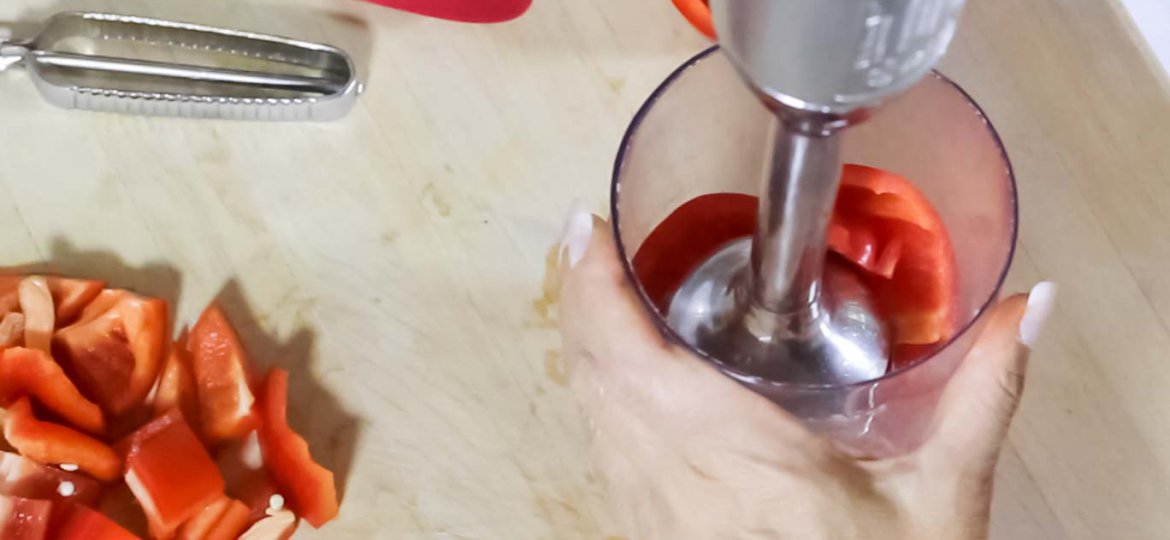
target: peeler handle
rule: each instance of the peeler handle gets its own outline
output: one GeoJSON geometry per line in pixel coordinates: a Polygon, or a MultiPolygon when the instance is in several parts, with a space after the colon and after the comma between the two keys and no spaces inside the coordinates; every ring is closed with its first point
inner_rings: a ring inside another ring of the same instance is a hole
{"type": "Polygon", "coordinates": [[[24,46],[10,41],[11,37],[11,30],[4,26],[0,26],[0,74],[12,66],[20,64],[23,60],[27,50],[24,46]]]}
{"type": "Polygon", "coordinates": [[[0,42],[0,69],[18,64],[24,65],[41,94],[51,103],[66,108],[145,115],[246,120],[331,120],[341,118],[351,110],[362,89],[352,59],[343,51],[331,46],[268,35],[157,19],[100,13],[74,12],[55,15],[35,38],[26,42],[0,42]],[[54,50],[57,44],[74,36],[99,41],[117,41],[217,54],[274,67],[273,71],[172,62],[54,50]]]}
{"type": "Polygon", "coordinates": [[[315,92],[327,94],[343,91],[345,81],[338,82],[334,79],[293,75],[274,74],[252,71],[215,68],[185,64],[176,64],[143,60],[41,51],[33,51],[28,54],[28,62],[40,68],[72,68],[89,71],[166,78],[181,80],[228,84],[279,90],[315,92]]]}

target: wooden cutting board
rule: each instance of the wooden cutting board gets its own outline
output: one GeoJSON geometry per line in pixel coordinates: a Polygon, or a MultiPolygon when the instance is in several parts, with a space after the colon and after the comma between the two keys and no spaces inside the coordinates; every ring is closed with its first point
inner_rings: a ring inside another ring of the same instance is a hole
{"type": "MultiPolygon", "coordinates": [[[[605,515],[600,488],[588,471],[583,424],[562,381],[554,317],[540,297],[545,257],[571,199],[580,197],[602,211],[618,140],[635,109],[670,69],[706,45],[662,0],[541,0],[518,22],[486,27],[441,22],[348,1],[5,0],[0,6],[0,20],[38,21],[59,10],[97,9],[211,23],[330,42],[353,51],[368,78],[368,91],[350,118],[331,124],[261,124],[138,118],[58,110],[44,104],[21,72],[0,74],[0,259],[7,264],[32,263],[177,299],[176,318],[188,323],[209,299],[221,298],[259,360],[293,367],[293,416],[317,454],[346,480],[341,521],[303,538],[603,540],[615,534],[605,515]]],[[[1096,0],[976,0],[969,6],[957,41],[943,68],[981,102],[1007,142],[1019,179],[1024,221],[1011,288],[1021,290],[1042,277],[1063,286],[1059,310],[1034,362],[1030,387],[1000,470],[993,529],[997,538],[1164,538],[1170,526],[1170,330],[1170,94],[1113,4],[1096,0]]]]}

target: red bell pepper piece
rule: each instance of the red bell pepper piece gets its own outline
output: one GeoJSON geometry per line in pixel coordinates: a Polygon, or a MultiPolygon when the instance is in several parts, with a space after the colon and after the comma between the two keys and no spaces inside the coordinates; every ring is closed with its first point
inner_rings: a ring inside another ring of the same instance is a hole
{"type": "Polygon", "coordinates": [[[56,307],[56,317],[58,326],[72,323],[82,310],[100,294],[106,285],[104,281],[63,278],[49,275],[46,279],[56,307]]]}
{"type": "Polygon", "coordinates": [[[261,470],[248,477],[245,482],[238,485],[234,489],[228,488],[230,492],[249,508],[248,522],[253,523],[265,517],[270,509],[272,497],[279,494],[279,490],[269,474],[265,471],[261,470]]]}
{"type": "Polygon", "coordinates": [[[102,492],[102,486],[95,480],[85,475],[44,465],[22,456],[7,452],[0,452],[0,495],[41,500],[49,500],[55,503],[84,505],[90,506],[96,503],[102,492]]]}
{"type": "Polygon", "coordinates": [[[131,533],[98,511],[79,505],[75,505],[69,510],[53,538],[57,540],[140,540],[137,536],[131,533]]]}
{"type": "Polygon", "coordinates": [[[46,540],[52,514],[53,505],[50,501],[25,499],[16,497],[0,496],[0,539],[9,540],[46,540]]]}
{"type": "Polygon", "coordinates": [[[167,304],[161,300],[139,296],[125,291],[107,289],[100,294],[81,313],[77,321],[57,332],[54,341],[54,352],[82,391],[111,414],[120,415],[141,404],[155,384],[159,366],[165,353],[167,331],[167,304]]]}
{"type": "Polygon", "coordinates": [[[220,496],[201,510],[193,517],[184,523],[176,532],[175,540],[204,540],[230,506],[232,499],[225,496],[220,496]]]}
{"type": "Polygon", "coordinates": [[[18,294],[21,310],[24,316],[24,347],[50,353],[52,336],[55,326],[55,308],[47,280],[40,276],[30,276],[21,281],[18,287],[18,294]]]}
{"type": "Polygon", "coordinates": [[[239,500],[227,499],[228,502],[225,509],[207,535],[202,540],[237,540],[252,522],[250,518],[251,511],[248,506],[239,500]]]}
{"type": "Polygon", "coordinates": [[[108,518],[112,520],[123,528],[139,536],[145,536],[149,529],[146,516],[140,504],[125,482],[120,482],[106,488],[98,502],[94,508],[108,518]]]}
{"type": "Polygon", "coordinates": [[[287,510],[281,510],[273,513],[257,522],[241,535],[238,540],[289,540],[295,532],[299,523],[295,515],[287,510]]]}
{"type": "Polygon", "coordinates": [[[121,463],[114,451],[106,444],[65,426],[38,420],[34,415],[28,398],[20,398],[7,409],[4,421],[4,435],[10,445],[23,455],[43,464],[75,464],[82,471],[102,481],[114,481],[121,473],[121,463]]]}
{"type": "MultiPolygon", "coordinates": [[[[66,278],[55,276],[38,276],[46,281],[55,307],[55,317],[58,326],[71,323],[89,303],[95,299],[105,286],[104,282],[96,280],[86,280],[66,278]]],[[[19,285],[26,277],[21,275],[3,274],[0,278],[0,313],[16,312],[20,310],[19,285]]]]}
{"type": "Polygon", "coordinates": [[[264,518],[269,507],[272,496],[278,494],[279,490],[269,474],[264,468],[263,458],[257,434],[255,430],[240,440],[220,450],[217,457],[217,464],[225,479],[227,487],[226,492],[228,496],[239,500],[248,506],[251,511],[249,522],[254,522],[264,518]]]}
{"type": "Polygon", "coordinates": [[[4,315],[0,322],[0,348],[7,348],[21,346],[24,341],[24,318],[23,314],[15,312],[9,312],[4,315]]]}
{"type": "Polygon", "coordinates": [[[869,283],[887,318],[895,345],[928,345],[947,340],[954,331],[956,317],[957,274],[955,257],[943,221],[926,197],[908,180],[892,173],[861,165],[846,165],[843,170],[840,189],[829,236],[830,248],[872,274],[869,283]]]}
{"type": "Polygon", "coordinates": [[[10,405],[21,397],[30,396],[47,409],[73,425],[92,434],[101,434],[106,427],[101,409],[82,395],[58,364],[46,353],[39,350],[20,348],[9,348],[0,352],[0,406],[10,405]]]}
{"type": "Polygon", "coordinates": [[[206,309],[192,329],[189,341],[189,347],[196,384],[203,434],[208,443],[214,445],[242,438],[256,427],[257,419],[253,410],[255,399],[251,389],[251,364],[237,334],[218,306],[213,304],[206,309]]]}
{"type": "Polygon", "coordinates": [[[711,11],[707,0],[672,0],[674,5],[687,20],[698,30],[710,39],[716,39],[716,31],[714,25],[711,11]]]}
{"type": "Polygon", "coordinates": [[[318,528],[338,516],[339,508],[333,473],[316,463],[312,458],[306,441],[290,428],[287,419],[288,372],[274,367],[269,373],[264,383],[259,406],[262,419],[258,435],[266,467],[287,500],[290,508],[314,527],[318,528]]]}
{"type": "Polygon", "coordinates": [[[167,357],[163,365],[156,390],[153,405],[155,415],[160,416],[174,409],[178,409],[190,426],[199,426],[199,406],[195,381],[187,348],[186,337],[184,336],[170,346],[167,357]]]}
{"type": "Polygon", "coordinates": [[[756,225],[757,198],[750,195],[730,193],[720,193],[701,196],[686,202],[677,209],[649,234],[633,258],[633,268],[648,297],[661,312],[667,313],[671,298],[695,268],[731,241],[752,235],[756,225]]]}
{"type": "Polygon", "coordinates": [[[207,451],[179,412],[175,410],[149,423],[130,436],[127,446],[125,481],[146,513],[152,536],[159,538],[170,538],[181,524],[197,514],[222,494],[225,488],[223,479],[207,451]]]}
{"type": "Polygon", "coordinates": [[[221,496],[180,527],[176,533],[175,540],[236,540],[243,531],[255,520],[251,519],[251,512],[248,506],[242,502],[226,496],[221,496]]]}
{"type": "Polygon", "coordinates": [[[0,313],[19,312],[20,308],[18,290],[20,282],[24,279],[24,275],[8,274],[0,274],[0,313]]]}

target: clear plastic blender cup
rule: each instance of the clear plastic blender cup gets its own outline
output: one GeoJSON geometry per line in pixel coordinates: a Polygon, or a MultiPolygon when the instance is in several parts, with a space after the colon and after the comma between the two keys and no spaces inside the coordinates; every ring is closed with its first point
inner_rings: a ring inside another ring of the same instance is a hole
{"type": "Polygon", "coordinates": [[[911,450],[925,438],[943,388],[976,339],[998,294],[1013,256],[1017,226],[1017,198],[1012,168],[998,135],[978,105],[957,84],[935,72],[865,123],[844,132],[844,163],[863,164],[890,171],[910,179],[929,198],[947,226],[956,257],[958,273],[957,308],[958,330],[948,343],[928,357],[871,381],[845,385],[805,385],[760,380],[710,357],[680,340],[638,282],[631,262],[644,240],[665,218],[687,201],[709,193],[739,193],[756,195],[773,116],[746,87],[716,46],[692,58],[668,77],[642,107],[628,128],[615,164],[611,198],[612,224],[628,279],[634,282],[644,305],[664,333],[734,379],[786,409],[814,431],[830,437],[852,452],[877,457],[895,455],[911,450]]]}

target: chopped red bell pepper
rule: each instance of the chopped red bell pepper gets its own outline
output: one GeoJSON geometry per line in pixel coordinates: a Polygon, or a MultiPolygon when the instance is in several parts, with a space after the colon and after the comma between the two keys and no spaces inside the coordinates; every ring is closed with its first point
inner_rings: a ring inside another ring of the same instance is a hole
{"type": "Polygon", "coordinates": [[[24,275],[6,274],[0,274],[0,313],[19,312],[20,307],[18,291],[20,282],[24,279],[24,275]]]}
{"type": "Polygon", "coordinates": [[[288,372],[274,367],[269,373],[264,383],[259,408],[262,419],[258,432],[265,465],[288,502],[290,508],[314,527],[319,528],[336,517],[340,511],[333,474],[313,460],[306,441],[288,426],[287,415],[288,372]]]}
{"type": "Polygon", "coordinates": [[[253,410],[255,399],[251,389],[251,364],[237,334],[218,306],[213,304],[206,309],[192,329],[189,341],[189,346],[196,383],[203,434],[208,443],[214,445],[241,438],[256,427],[257,420],[253,410]]]}
{"type": "Polygon", "coordinates": [[[52,337],[55,326],[55,308],[47,280],[40,276],[30,276],[21,281],[18,287],[18,294],[21,310],[24,316],[24,346],[31,349],[40,350],[50,354],[52,337]]]}
{"type": "Polygon", "coordinates": [[[43,464],[75,464],[82,471],[102,481],[114,481],[121,473],[121,463],[114,451],[106,444],[65,426],[38,420],[34,415],[28,398],[20,398],[7,409],[4,420],[4,435],[10,445],[22,455],[43,464]]]}
{"type": "Polygon", "coordinates": [[[204,540],[228,509],[233,499],[221,495],[202,509],[193,517],[182,524],[175,534],[175,540],[204,540]]]}
{"type": "Polygon", "coordinates": [[[181,524],[197,514],[222,494],[225,486],[223,479],[207,451],[176,409],[151,422],[130,436],[127,451],[125,480],[146,513],[152,536],[159,538],[170,538],[181,524]]]}
{"type": "Polygon", "coordinates": [[[56,317],[58,326],[63,326],[72,323],[82,310],[100,294],[106,285],[104,281],[75,279],[52,276],[46,276],[48,286],[56,307],[56,317]]]}
{"type": "Polygon", "coordinates": [[[241,483],[229,488],[229,492],[249,508],[249,517],[248,522],[252,523],[264,518],[271,506],[272,497],[279,494],[279,490],[269,474],[262,469],[250,475],[241,483]]]}
{"type": "Polygon", "coordinates": [[[127,530],[139,536],[146,536],[149,528],[145,514],[141,506],[125,482],[120,482],[105,489],[95,509],[127,530]]]}
{"type": "Polygon", "coordinates": [[[226,496],[221,496],[180,527],[176,533],[175,540],[236,540],[243,531],[256,520],[251,519],[251,512],[247,505],[240,501],[226,496]]]}
{"type": "Polygon", "coordinates": [[[141,404],[155,384],[159,366],[165,353],[167,331],[167,304],[162,300],[144,297],[125,291],[107,289],[97,296],[81,313],[77,321],[57,332],[54,341],[54,352],[84,394],[113,415],[120,415],[141,404]]]}
{"type": "Polygon", "coordinates": [[[23,314],[15,312],[9,312],[4,315],[0,322],[0,348],[7,348],[21,346],[24,340],[24,318],[23,314]]]}
{"type": "Polygon", "coordinates": [[[170,346],[167,357],[163,365],[156,390],[153,405],[155,415],[160,416],[176,408],[180,411],[190,426],[199,426],[199,405],[194,377],[192,371],[185,336],[181,338],[170,346]]]}
{"type": "Polygon", "coordinates": [[[254,430],[243,438],[219,450],[217,457],[217,464],[224,477],[227,487],[226,492],[228,496],[241,501],[251,509],[250,522],[254,522],[265,517],[272,496],[280,493],[270,475],[264,468],[263,458],[257,434],[254,430]]]}
{"type": "Polygon", "coordinates": [[[0,406],[10,405],[21,397],[30,396],[48,410],[75,426],[92,434],[102,434],[105,428],[104,418],[100,407],[86,399],[67,376],[60,366],[46,352],[18,347],[6,349],[0,352],[0,406]]]}
{"type": "Polygon", "coordinates": [[[72,503],[89,506],[96,503],[102,492],[102,486],[95,480],[85,475],[41,464],[22,456],[7,452],[0,452],[0,495],[4,495],[37,500],[48,500],[65,504],[72,503]]]}
{"type": "Polygon", "coordinates": [[[701,196],[684,203],[652,231],[642,243],[633,259],[633,266],[639,282],[654,305],[663,313],[668,312],[670,300],[689,275],[704,261],[732,241],[752,235],[756,225],[758,199],[750,195],[731,193],[718,193],[701,196]]]}
{"type": "Polygon", "coordinates": [[[233,499],[228,499],[228,503],[225,509],[207,535],[202,540],[237,540],[240,536],[251,523],[249,507],[241,501],[233,499]]]}
{"type": "Polygon", "coordinates": [[[878,231],[863,219],[856,216],[839,214],[834,216],[828,230],[828,243],[832,251],[867,271],[885,278],[891,278],[895,268],[901,257],[903,246],[901,239],[888,239],[879,243],[878,231]]]}
{"type": "MultiPolygon", "coordinates": [[[[46,282],[55,306],[55,318],[59,327],[71,323],[84,308],[101,292],[105,285],[103,281],[74,279],[55,276],[37,276],[46,282]]],[[[19,284],[26,279],[26,276],[11,274],[0,274],[0,315],[21,310],[19,295],[19,284]]]]}
{"type": "Polygon", "coordinates": [[[957,275],[955,258],[944,223],[927,198],[909,180],[892,173],[861,165],[846,165],[844,169],[829,236],[830,248],[872,274],[869,282],[888,319],[895,345],[930,345],[946,340],[954,332],[956,313],[957,275]]]}
{"type": "Polygon", "coordinates": [[[140,540],[137,536],[131,533],[98,511],[79,505],[74,505],[66,515],[53,538],[57,540],[140,540]]]}
{"type": "Polygon", "coordinates": [[[120,289],[104,289],[77,313],[74,325],[81,325],[92,321],[116,307],[122,300],[128,292],[120,289]]]}
{"type": "Polygon", "coordinates": [[[289,540],[297,529],[299,522],[294,514],[287,510],[281,510],[273,513],[257,522],[241,535],[238,540],[289,540]]]}
{"type": "Polygon", "coordinates": [[[703,34],[712,40],[716,39],[716,32],[713,21],[711,10],[708,4],[707,0],[672,0],[675,6],[690,23],[703,34]]]}
{"type": "Polygon", "coordinates": [[[46,540],[52,514],[53,505],[50,501],[25,499],[16,497],[0,496],[0,539],[9,540],[46,540]]]}

